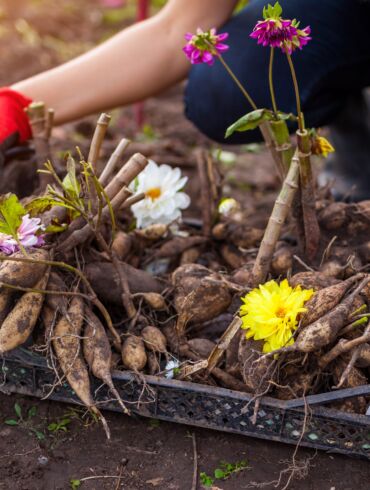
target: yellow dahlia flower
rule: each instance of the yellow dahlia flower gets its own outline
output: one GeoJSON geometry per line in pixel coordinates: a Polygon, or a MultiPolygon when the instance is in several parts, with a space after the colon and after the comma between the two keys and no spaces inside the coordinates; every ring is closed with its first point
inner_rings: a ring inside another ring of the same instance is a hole
{"type": "Polygon", "coordinates": [[[293,334],[298,325],[298,315],[306,311],[304,307],[305,302],[310,299],[314,292],[312,289],[308,290],[303,289],[299,286],[292,288],[286,279],[279,284],[275,281],[270,281],[249,292],[242,300],[244,303],[240,309],[240,315],[243,323],[242,328],[246,330],[246,339],[252,338],[255,340],[264,340],[263,352],[266,353],[294,343],[293,334]]]}
{"type": "Polygon", "coordinates": [[[334,148],[329,141],[325,138],[321,136],[316,136],[313,141],[312,146],[312,153],[316,155],[322,156],[326,158],[327,157],[329,153],[333,153],[335,150],[334,148]]]}

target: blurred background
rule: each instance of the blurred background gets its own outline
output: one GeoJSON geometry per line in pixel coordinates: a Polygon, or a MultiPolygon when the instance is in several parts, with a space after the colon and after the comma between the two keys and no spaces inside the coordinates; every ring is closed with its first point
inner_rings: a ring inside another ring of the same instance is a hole
{"type": "MultiPolygon", "coordinates": [[[[8,84],[20,79],[56,65],[78,55],[111,36],[143,15],[140,11],[139,0],[0,0],[0,47],[1,61],[0,84],[8,84]]],[[[151,15],[157,11],[165,4],[167,0],[149,0],[150,7],[147,14],[151,15]]],[[[248,1],[242,0],[238,8],[242,7],[248,1]]]]}

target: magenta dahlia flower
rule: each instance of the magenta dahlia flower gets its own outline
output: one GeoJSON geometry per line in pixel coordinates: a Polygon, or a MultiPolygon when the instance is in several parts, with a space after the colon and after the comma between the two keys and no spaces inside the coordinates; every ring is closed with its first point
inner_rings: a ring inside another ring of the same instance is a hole
{"type": "MultiPolygon", "coordinates": [[[[44,236],[39,233],[44,229],[39,218],[31,218],[28,214],[22,217],[22,222],[17,231],[17,237],[20,243],[24,248],[39,247],[44,244],[44,236]]],[[[19,244],[15,238],[9,235],[0,232],[0,252],[9,255],[15,252],[19,251],[19,244]]]]}
{"type": "Polygon", "coordinates": [[[228,33],[223,33],[217,34],[215,27],[205,32],[198,28],[196,34],[187,33],[185,36],[187,42],[183,49],[184,52],[192,64],[198,64],[205,63],[209,65],[213,64],[215,58],[230,48],[229,46],[221,42],[228,38],[228,33]]]}
{"type": "Polygon", "coordinates": [[[258,21],[251,34],[249,36],[257,40],[257,44],[260,44],[265,47],[268,46],[273,48],[277,47],[281,49],[286,42],[292,42],[295,35],[297,35],[297,29],[293,26],[292,21],[281,19],[270,19],[258,21]]]}
{"type": "Polygon", "coordinates": [[[294,20],[292,22],[293,27],[296,29],[296,34],[293,35],[292,39],[284,42],[282,49],[286,51],[290,54],[296,49],[302,49],[312,38],[310,37],[311,31],[310,25],[303,29],[299,29],[299,23],[294,20]]]}
{"type": "Polygon", "coordinates": [[[295,20],[284,19],[281,17],[282,13],[282,9],[277,1],[274,6],[269,5],[263,9],[263,20],[258,21],[251,34],[250,35],[253,39],[257,39],[257,43],[265,47],[268,46],[272,48],[281,48],[283,52],[287,52],[290,54],[296,49],[302,49],[311,39],[310,35],[311,31],[310,27],[308,26],[303,29],[299,29],[299,23],[295,20]]]}

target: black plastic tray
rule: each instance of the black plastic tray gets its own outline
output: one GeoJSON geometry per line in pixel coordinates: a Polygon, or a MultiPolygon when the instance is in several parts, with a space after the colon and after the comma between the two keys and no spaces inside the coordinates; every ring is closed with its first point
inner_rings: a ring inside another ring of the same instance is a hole
{"type": "MultiPolygon", "coordinates": [[[[296,445],[300,440],[300,445],[318,449],[370,459],[370,416],[345,413],[318,405],[331,401],[335,398],[347,398],[370,393],[370,384],[359,389],[350,389],[324,394],[286,402],[266,397],[262,398],[257,414],[256,422],[253,421],[254,405],[250,395],[243,393],[221,388],[152,376],[145,376],[146,385],[143,390],[143,379],[130,372],[114,372],[114,382],[123,399],[128,403],[132,411],[142,416],[223,431],[296,445]],[[304,401],[310,402],[310,413],[305,421],[304,401]],[[302,437],[302,430],[305,425],[305,430],[302,437]]],[[[45,359],[25,349],[18,349],[0,359],[2,363],[2,378],[0,382],[0,390],[7,393],[18,393],[43,398],[48,393],[55,380],[55,373],[48,368],[45,359]]],[[[112,398],[107,388],[96,379],[92,379],[94,394],[100,408],[116,411],[120,411],[120,407],[112,398]]],[[[54,400],[70,403],[80,403],[67,382],[53,390],[48,398],[54,400]]]]}

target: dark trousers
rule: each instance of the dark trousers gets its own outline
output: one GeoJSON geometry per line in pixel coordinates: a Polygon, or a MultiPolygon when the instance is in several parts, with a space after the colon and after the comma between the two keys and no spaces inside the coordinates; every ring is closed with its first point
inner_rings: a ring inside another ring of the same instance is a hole
{"type": "MultiPolygon", "coordinates": [[[[302,28],[310,24],[312,31],[312,41],[301,51],[297,50],[292,56],[298,80],[303,110],[307,127],[318,127],[332,123],[353,95],[360,94],[363,88],[370,86],[370,3],[359,0],[281,0],[284,18],[300,20],[302,28]]],[[[236,134],[224,141],[224,136],[226,128],[244,114],[252,110],[219,61],[212,66],[196,65],[192,67],[187,85],[185,96],[185,105],[186,115],[202,132],[215,141],[237,144],[260,141],[260,133],[256,130],[236,134]]],[[[262,9],[268,0],[252,0],[250,4],[238,14],[231,18],[218,32],[229,32],[228,44],[230,48],[223,56],[259,107],[272,108],[268,84],[268,75],[269,49],[258,45],[249,35],[257,21],[262,18],[262,9]]],[[[276,48],[274,66],[274,81],[278,110],[296,113],[296,108],[292,82],[286,57],[280,50],[276,48]]]]}

